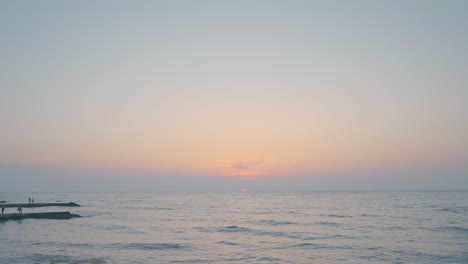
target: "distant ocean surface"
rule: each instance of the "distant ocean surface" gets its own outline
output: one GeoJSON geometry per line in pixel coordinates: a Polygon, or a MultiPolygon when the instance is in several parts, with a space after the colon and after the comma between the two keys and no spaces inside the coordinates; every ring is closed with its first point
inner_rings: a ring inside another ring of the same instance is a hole
{"type": "MultiPolygon", "coordinates": [[[[0,200],[11,202],[27,202],[30,196],[38,202],[74,201],[83,207],[56,208],[52,207],[24,209],[23,213],[45,211],[71,211],[84,217],[64,220],[27,219],[0,223],[0,263],[223,263],[458,263],[468,263],[468,191],[396,191],[392,192],[321,192],[299,193],[93,193],[0,193],[0,200]]],[[[15,209],[7,208],[5,213],[12,213],[15,209]]]]}

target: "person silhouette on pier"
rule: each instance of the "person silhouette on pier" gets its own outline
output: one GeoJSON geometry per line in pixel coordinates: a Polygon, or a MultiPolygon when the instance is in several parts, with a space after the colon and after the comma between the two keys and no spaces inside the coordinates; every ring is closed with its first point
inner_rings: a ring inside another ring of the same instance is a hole
{"type": "Polygon", "coordinates": [[[17,210],[20,215],[22,215],[22,209],[21,205],[17,207],[19,208],[17,210]]]}
{"type": "Polygon", "coordinates": [[[31,203],[31,197],[29,197],[28,203],[31,203]]]}
{"type": "Polygon", "coordinates": [[[1,213],[3,216],[5,208],[5,207],[6,206],[2,205],[1,209],[1,213]]]}
{"type": "Polygon", "coordinates": [[[34,203],[34,198],[31,198],[31,203],[34,203]]]}

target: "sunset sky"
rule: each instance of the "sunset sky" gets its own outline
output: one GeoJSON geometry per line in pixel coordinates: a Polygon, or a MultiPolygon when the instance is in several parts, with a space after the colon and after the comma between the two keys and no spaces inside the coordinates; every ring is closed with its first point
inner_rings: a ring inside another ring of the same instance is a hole
{"type": "Polygon", "coordinates": [[[61,183],[72,182],[84,189],[104,183],[103,179],[122,181],[122,186],[145,186],[147,182],[171,183],[172,189],[196,186],[210,190],[239,190],[244,187],[280,189],[288,183],[291,189],[341,188],[423,188],[434,189],[468,188],[468,1],[132,1],[0,1],[0,191],[31,189],[43,180],[58,191],[61,183]]]}

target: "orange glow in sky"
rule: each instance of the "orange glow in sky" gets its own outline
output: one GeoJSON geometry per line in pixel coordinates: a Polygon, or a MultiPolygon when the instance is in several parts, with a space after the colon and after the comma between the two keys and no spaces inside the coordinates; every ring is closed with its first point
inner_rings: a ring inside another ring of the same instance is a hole
{"type": "MultiPolygon", "coordinates": [[[[434,164],[458,169],[468,164],[467,50],[463,44],[468,41],[463,22],[468,16],[443,14],[435,27],[432,12],[441,12],[439,7],[426,12],[415,5],[410,12],[403,8],[400,12],[382,12],[380,17],[357,7],[354,3],[321,3],[317,9],[313,1],[300,2],[306,9],[282,0],[270,5],[254,1],[247,6],[235,4],[212,13],[225,4],[196,3],[202,13],[176,1],[150,1],[149,7],[133,6],[135,14],[142,13],[143,19],[130,19],[126,7],[109,13],[105,5],[95,12],[81,12],[87,8],[66,8],[63,13],[41,4],[41,12],[26,12],[23,5],[11,1],[11,9],[0,10],[8,23],[1,23],[2,36],[10,40],[1,51],[8,56],[0,61],[2,95],[0,99],[0,165],[39,166],[95,173],[165,176],[207,176],[256,180],[262,178],[348,174],[392,168],[428,167],[434,164]],[[331,10],[349,10],[349,13],[320,12],[327,4],[331,10]]],[[[451,12],[461,12],[464,8],[454,8],[451,12]]]]}

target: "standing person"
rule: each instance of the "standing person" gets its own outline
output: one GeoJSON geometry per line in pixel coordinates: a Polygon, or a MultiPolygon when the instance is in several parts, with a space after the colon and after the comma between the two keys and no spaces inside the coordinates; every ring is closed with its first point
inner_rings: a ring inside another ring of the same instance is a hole
{"type": "Polygon", "coordinates": [[[29,197],[29,199],[28,203],[31,203],[31,197],[29,197]]]}
{"type": "Polygon", "coordinates": [[[2,205],[1,212],[2,216],[4,213],[5,207],[6,206],[2,205]]]}
{"type": "Polygon", "coordinates": [[[34,198],[32,198],[31,201],[31,203],[34,203],[34,198]]]}
{"type": "Polygon", "coordinates": [[[22,215],[22,209],[21,205],[17,207],[19,208],[17,210],[20,215],[22,215]]]}

